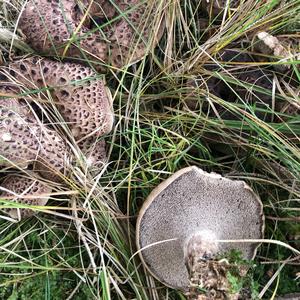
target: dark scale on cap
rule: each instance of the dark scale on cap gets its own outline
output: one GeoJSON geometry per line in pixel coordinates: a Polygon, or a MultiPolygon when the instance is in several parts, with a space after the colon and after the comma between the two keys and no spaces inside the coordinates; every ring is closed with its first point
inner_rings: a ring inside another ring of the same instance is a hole
{"type": "Polygon", "coordinates": [[[65,142],[58,133],[50,129],[36,120],[28,105],[24,104],[17,99],[13,98],[9,98],[5,99],[0,99],[0,105],[3,108],[0,112],[0,119],[4,121],[0,126],[0,153],[5,159],[1,161],[1,165],[10,167],[17,165],[18,167],[25,168],[30,164],[35,161],[43,163],[44,167],[39,171],[43,175],[44,172],[48,173],[49,168],[57,173],[63,172],[66,162],[65,158],[61,157],[61,153],[65,153],[67,156],[67,148],[65,142]],[[53,165],[52,161],[56,161],[53,165]]]}
{"type": "Polygon", "coordinates": [[[33,63],[33,58],[29,58],[24,60],[14,62],[9,65],[9,70],[13,70],[16,74],[16,78],[30,88],[35,88],[36,84],[39,88],[43,88],[45,83],[49,87],[61,114],[65,121],[70,127],[75,139],[83,138],[87,135],[92,133],[97,127],[96,136],[100,136],[111,131],[113,123],[113,118],[112,101],[110,91],[106,86],[104,80],[97,75],[91,68],[73,63],[64,63],[43,59],[33,63]],[[21,70],[21,66],[26,69],[26,72],[21,70]],[[40,66],[43,61],[43,68],[40,66]],[[44,74],[45,67],[47,71],[44,74]],[[17,75],[22,73],[22,76],[17,75]]]}
{"type": "MultiPolygon", "coordinates": [[[[1,187],[6,189],[8,191],[0,191],[0,196],[2,199],[22,204],[38,206],[44,206],[47,202],[52,189],[49,186],[49,185],[42,182],[38,179],[35,179],[36,174],[30,171],[30,177],[26,174],[23,175],[19,174],[14,174],[7,176],[1,184],[1,187]],[[17,198],[15,194],[19,195],[17,198]]],[[[34,210],[27,208],[4,208],[3,211],[8,214],[11,218],[20,219],[32,216],[35,212],[34,210]]]]}
{"type": "MultiPolygon", "coordinates": [[[[35,50],[52,55],[60,55],[64,54],[69,57],[78,57],[82,56],[81,50],[92,62],[96,59],[105,64],[110,63],[115,67],[120,68],[129,63],[133,63],[141,59],[145,54],[150,35],[154,28],[153,19],[153,9],[155,5],[148,3],[141,4],[140,0],[128,1],[115,0],[115,5],[119,6],[117,10],[109,1],[100,0],[94,1],[89,11],[88,17],[81,23],[86,10],[89,6],[90,0],[82,0],[83,7],[79,7],[76,1],[64,0],[54,2],[50,2],[46,0],[29,0],[20,18],[19,27],[26,36],[29,43],[35,50]],[[103,18],[111,21],[103,30],[89,33],[94,17],[103,18]],[[118,47],[123,48],[122,53],[122,59],[114,59],[114,53],[111,49],[117,49],[118,47]],[[76,29],[76,43],[68,45],[67,53],[64,53],[66,44],[74,34],[76,29]],[[109,20],[121,14],[125,15],[113,21],[109,20]],[[149,20],[149,24],[145,24],[145,20],[149,20]],[[81,45],[78,48],[76,44],[81,45]]],[[[155,45],[162,36],[163,26],[161,26],[155,38],[155,45]]],[[[100,69],[104,67],[96,66],[100,69]]]]}

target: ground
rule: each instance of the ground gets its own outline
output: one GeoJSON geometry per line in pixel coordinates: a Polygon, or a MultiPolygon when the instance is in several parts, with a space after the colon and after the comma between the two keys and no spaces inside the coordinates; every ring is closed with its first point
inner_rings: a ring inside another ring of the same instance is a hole
{"type": "MultiPolygon", "coordinates": [[[[207,171],[219,173],[229,178],[245,180],[260,197],[263,202],[266,219],[265,239],[260,248],[245,282],[253,298],[273,299],[274,296],[300,291],[299,269],[300,217],[300,195],[299,106],[299,61],[294,57],[283,63],[271,54],[260,53],[255,47],[255,35],[261,31],[270,33],[284,43],[290,54],[299,51],[300,5],[298,0],[284,1],[244,1],[235,9],[227,8],[227,13],[221,12],[218,18],[212,9],[206,9],[207,1],[184,0],[180,1],[156,0],[156,15],[162,15],[165,23],[164,34],[155,49],[150,47],[141,61],[120,71],[106,66],[106,81],[112,92],[115,117],[114,130],[103,138],[107,142],[108,162],[97,174],[86,169],[80,161],[71,170],[68,181],[61,185],[53,185],[53,190],[61,195],[52,195],[47,212],[44,208],[34,217],[15,223],[0,218],[0,299],[185,299],[183,293],[166,287],[151,277],[138,258],[135,245],[135,222],[140,207],[153,188],[180,168],[195,165],[207,171]]],[[[5,65],[11,60],[32,53],[23,36],[15,27],[25,0],[0,1],[0,64],[5,65]]],[[[232,283],[234,289],[240,288],[233,278],[232,283]]],[[[1,169],[1,177],[5,176],[7,169],[1,169]]],[[[71,139],[64,130],[65,139],[71,139]]]]}

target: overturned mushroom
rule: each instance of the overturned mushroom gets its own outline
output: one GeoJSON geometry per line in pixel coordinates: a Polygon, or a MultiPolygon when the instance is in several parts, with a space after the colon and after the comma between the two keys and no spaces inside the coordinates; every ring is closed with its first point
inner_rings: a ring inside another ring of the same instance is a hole
{"type": "MultiPolygon", "coordinates": [[[[49,195],[52,191],[51,187],[40,181],[33,172],[29,172],[27,176],[19,174],[14,174],[8,175],[0,185],[0,198],[6,200],[22,204],[29,205],[38,206],[42,206],[46,205],[49,198],[49,195]]],[[[12,207],[3,209],[4,212],[8,214],[11,218],[19,220],[23,218],[32,216],[35,212],[35,210],[29,208],[15,207],[17,208],[12,207]]]]}
{"type": "MultiPolygon", "coordinates": [[[[15,98],[0,98],[0,153],[1,157],[0,164],[2,166],[25,168],[30,164],[36,163],[36,167],[45,178],[56,179],[63,173],[65,168],[68,163],[68,153],[65,141],[61,138],[59,134],[42,124],[37,120],[24,100],[15,98]]],[[[6,88],[3,92],[13,91],[6,88]]]]}
{"type": "Polygon", "coordinates": [[[227,266],[215,260],[218,255],[223,255],[232,249],[238,249],[245,259],[252,259],[255,255],[258,244],[253,242],[249,243],[240,241],[236,243],[222,243],[217,240],[240,240],[259,239],[263,237],[264,221],[261,201],[244,181],[233,181],[213,173],[207,173],[196,167],[189,167],[179,171],[153,190],[145,202],[139,214],[137,222],[137,245],[142,260],[152,275],[168,286],[186,291],[194,292],[194,283],[200,288],[207,289],[210,296],[214,292],[219,295],[228,293],[228,282],[226,278],[227,266]]]}
{"type": "Polygon", "coordinates": [[[139,0],[129,0],[117,1],[113,4],[109,1],[105,0],[91,1],[87,0],[83,1],[82,11],[76,1],[66,0],[58,1],[44,0],[38,1],[34,0],[30,0],[25,7],[23,13],[20,18],[19,26],[27,38],[28,42],[35,50],[52,55],[56,55],[72,57],[87,57],[90,61],[97,60],[104,64],[110,64],[119,68],[129,63],[133,63],[141,59],[145,54],[147,46],[153,38],[157,42],[160,38],[162,34],[161,26],[156,33],[152,16],[155,5],[146,2],[141,4],[139,0]],[[90,22],[90,15],[111,18],[116,14],[121,17],[110,20],[101,30],[96,30],[89,27],[90,22]],[[84,14],[85,9],[89,9],[88,14],[84,14]]]}

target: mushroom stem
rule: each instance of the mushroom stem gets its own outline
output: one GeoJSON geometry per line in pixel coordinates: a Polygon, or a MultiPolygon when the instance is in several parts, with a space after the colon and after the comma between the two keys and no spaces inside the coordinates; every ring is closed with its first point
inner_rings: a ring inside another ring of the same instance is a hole
{"type": "Polygon", "coordinates": [[[211,258],[217,253],[218,249],[218,245],[217,238],[214,232],[210,230],[202,230],[189,236],[185,243],[184,248],[185,262],[187,267],[189,271],[193,271],[193,267],[199,260],[206,260],[211,258]]]}
{"type": "Polygon", "coordinates": [[[188,295],[188,300],[207,300],[211,299],[220,300],[235,300],[239,299],[239,293],[231,293],[231,288],[230,283],[227,277],[228,272],[230,272],[231,266],[224,260],[217,261],[212,259],[202,260],[193,265],[193,269],[189,272],[190,276],[190,285],[188,295]]]}
{"type": "Polygon", "coordinates": [[[204,230],[194,234],[189,237],[184,246],[185,260],[186,265],[189,275],[190,283],[188,297],[189,300],[219,299],[237,299],[237,295],[230,295],[229,291],[230,289],[230,285],[227,276],[227,272],[230,271],[230,266],[226,260],[217,261],[215,258],[218,252],[219,248],[218,242],[215,233],[209,230],[204,230]]]}

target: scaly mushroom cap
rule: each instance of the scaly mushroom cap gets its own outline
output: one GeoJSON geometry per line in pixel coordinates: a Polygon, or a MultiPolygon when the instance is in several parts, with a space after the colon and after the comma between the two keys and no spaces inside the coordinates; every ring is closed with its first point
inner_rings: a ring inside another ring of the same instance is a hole
{"type": "MultiPolygon", "coordinates": [[[[162,183],[149,195],[140,212],[137,222],[137,245],[141,258],[153,276],[168,286],[185,290],[189,287],[189,279],[188,272],[185,266],[185,256],[187,241],[199,233],[212,232],[218,240],[259,239],[263,237],[264,220],[261,201],[243,181],[233,181],[213,173],[207,173],[196,167],[189,167],[179,171],[162,183]]],[[[247,260],[254,257],[258,243],[240,243],[219,243],[218,254],[223,254],[233,249],[238,249],[247,260]]],[[[215,247],[209,241],[210,249],[207,254],[215,247]]],[[[195,250],[203,251],[203,244],[195,250]]]]}
{"type": "MultiPolygon", "coordinates": [[[[126,18],[122,18],[118,21],[113,23],[105,28],[104,30],[106,37],[111,43],[111,63],[113,66],[120,67],[129,63],[134,63],[142,59],[145,54],[147,43],[151,38],[151,35],[154,34],[154,27],[151,23],[153,20],[152,14],[154,13],[155,4],[152,9],[149,3],[141,4],[139,0],[125,0],[116,2],[120,10],[125,14],[126,18]],[[135,7],[135,9],[131,8],[135,7]]],[[[158,42],[162,36],[163,32],[163,25],[160,25],[156,34],[156,42],[158,42]]]]}
{"type": "Polygon", "coordinates": [[[31,163],[37,161],[44,166],[40,171],[44,177],[48,178],[49,169],[57,173],[62,172],[64,169],[67,162],[66,156],[67,152],[66,144],[56,131],[51,130],[37,121],[27,105],[25,101],[24,104],[21,99],[11,98],[1,98],[0,103],[0,155],[5,159],[1,159],[0,164],[2,166],[17,166],[21,168],[25,168],[31,163]]]}
{"type": "MultiPolygon", "coordinates": [[[[82,15],[77,6],[76,1],[64,0],[60,1],[52,0],[29,0],[26,5],[20,18],[19,25],[20,28],[26,36],[29,43],[37,52],[49,52],[50,55],[62,55],[68,42],[69,42],[73,35],[79,25],[82,15]]],[[[84,38],[88,31],[84,26],[81,26],[76,35],[76,42],[68,48],[66,55],[74,57],[80,57],[80,49],[81,49],[88,54],[92,45],[93,54],[100,60],[105,60],[107,49],[107,45],[101,40],[96,40],[93,36],[92,40],[90,35],[84,38]],[[88,41],[88,43],[83,43],[83,40],[88,41]]]]}
{"type": "MultiPolygon", "coordinates": [[[[90,6],[90,8],[88,12],[90,17],[106,18],[107,19],[112,18],[116,14],[116,10],[115,7],[110,1],[106,0],[94,0],[91,5],[91,0],[83,0],[82,3],[85,10],[84,9],[85,13],[90,6]]],[[[76,19],[80,20],[80,16],[76,19]]],[[[117,0],[115,2],[117,5],[117,0]]],[[[91,21],[90,18],[89,21],[91,21]]]]}
{"type": "MultiPolygon", "coordinates": [[[[29,177],[19,174],[15,174],[7,176],[1,184],[2,190],[0,190],[0,198],[22,204],[38,206],[44,206],[47,202],[52,189],[48,186],[40,181],[36,178],[34,178],[35,174],[31,172],[31,176],[29,177]]],[[[34,210],[27,208],[8,208],[2,210],[6,213],[12,218],[21,220],[23,218],[32,216],[35,212],[34,210]]]]}
{"type": "Polygon", "coordinates": [[[113,124],[112,95],[106,85],[102,75],[100,78],[91,68],[73,63],[61,63],[45,59],[30,58],[14,62],[9,65],[9,71],[14,73],[17,80],[29,88],[42,88],[48,86],[60,113],[71,129],[75,139],[79,139],[89,135],[100,136],[111,131],[113,124]]]}
{"type": "Polygon", "coordinates": [[[88,138],[78,143],[78,145],[82,152],[86,158],[87,166],[93,169],[94,168],[98,169],[102,165],[106,162],[107,158],[106,151],[106,144],[104,140],[100,140],[98,141],[93,138],[88,138]]]}
{"type": "MultiPolygon", "coordinates": [[[[90,61],[97,60],[105,64],[110,64],[118,68],[122,67],[127,64],[136,62],[142,58],[145,54],[147,46],[152,34],[156,35],[155,40],[156,44],[162,36],[162,25],[156,34],[154,31],[153,18],[150,17],[154,14],[155,5],[148,3],[141,4],[139,0],[131,0],[115,1],[115,5],[103,0],[95,1],[90,8],[89,14],[102,17],[111,18],[116,14],[122,16],[98,31],[92,30],[88,27],[91,23],[88,18],[81,24],[84,14],[74,0],[63,0],[59,1],[49,0],[30,0],[26,5],[20,18],[19,27],[26,36],[29,43],[35,50],[53,55],[62,55],[72,57],[88,57],[90,61]]],[[[86,9],[91,1],[85,0],[82,5],[86,9]]],[[[104,67],[98,66],[99,70],[104,67]]]]}

